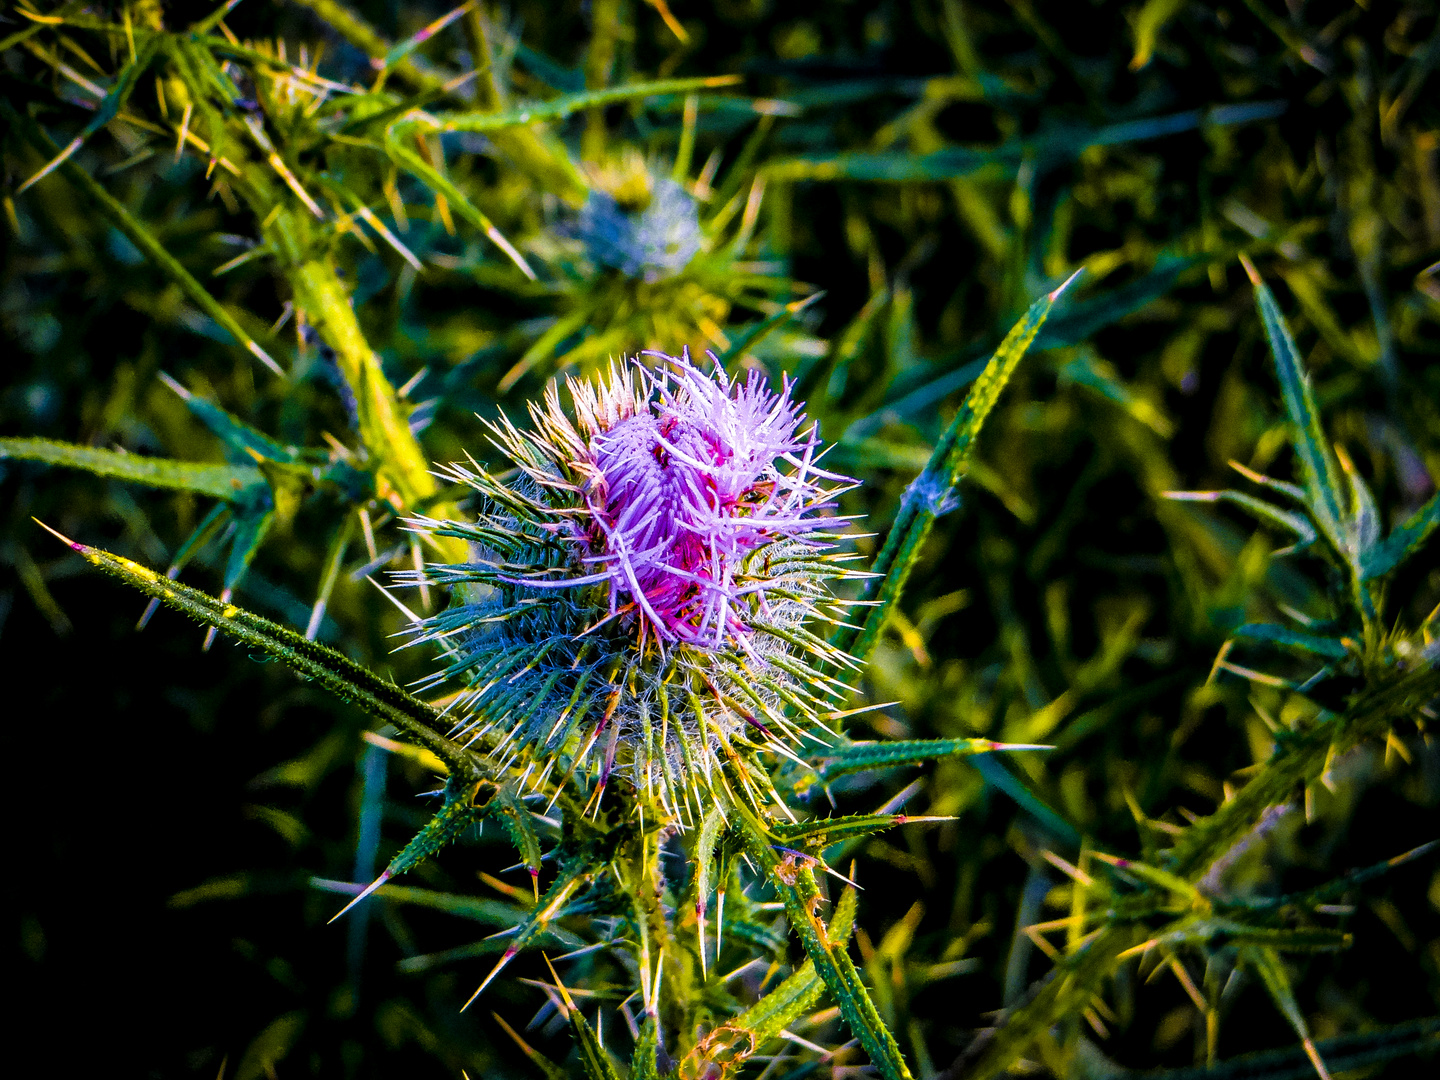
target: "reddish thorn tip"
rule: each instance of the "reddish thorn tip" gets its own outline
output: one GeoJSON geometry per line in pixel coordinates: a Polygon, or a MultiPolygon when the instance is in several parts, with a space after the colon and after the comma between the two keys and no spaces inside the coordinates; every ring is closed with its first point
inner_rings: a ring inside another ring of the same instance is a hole
{"type": "Polygon", "coordinates": [[[1053,302],[1080,276],[1085,272],[1085,268],[1082,266],[1072,273],[1071,276],[1049,294],[1048,299],[1053,302]]]}

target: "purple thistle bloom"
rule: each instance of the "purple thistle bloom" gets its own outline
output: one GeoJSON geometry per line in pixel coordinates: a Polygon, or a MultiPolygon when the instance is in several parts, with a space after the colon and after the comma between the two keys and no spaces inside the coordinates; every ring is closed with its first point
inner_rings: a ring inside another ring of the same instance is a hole
{"type": "MultiPolygon", "coordinates": [[[[520,479],[503,484],[480,470],[452,464],[446,477],[477,489],[483,502],[475,523],[414,519],[416,530],[461,537],[471,542],[472,561],[401,577],[454,588],[455,605],[416,626],[415,640],[441,642],[452,661],[430,684],[458,678],[464,687],[452,705],[460,731],[479,739],[496,732],[495,752],[538,753],[542,776],[562,757],[572,771],[597,748],[600,788],[617,765],[625,766],[636,788],[659,788],[661,803],[699,805],[723,746],[788,751],[775,733],[798,739],[827,715],[848,688],[824,671],[853,663],[804,625],[834,603],[827,581],[852,576],[840,565],[852,557],[831,551],[839,519],[825,513],[851,481],[816,466],[820,440],[784,380],[777,393],[758,371],[732,380],[718,367],[706,375],[685,356],[650,355],[665,365],[653,373],[636,363],[597,385],[572,381],[573,418],[563,410],[554,384],[530,411],[534,430],[522,432],[504,419],[492,428],[496,445],[519,466],[520,479]]],[[[763,789],[769,782],[758,770],[747,781],[763,789]]]]}
{"type": "Polygon", "coordinates": [[[674,369],[652,377],[641,368],[636,372],[648,400],[645,406],[595,433],[589,446],[595,477],[585,493],[589,520],[573,534],[584,561],[599,571],[563,585],[607,580],[612,614],[634,608],[641,635],[719,648],[728,636],[743,645],[751,630],[745,619],[745,597],[754,596],[764,610],[767,582],[736,580],[746,556],[762,546],[803,537],[832,523],[814,515],[833,495],[819,480],[844,480],[813,465],[819,437],[813,425],[803,436],[797,430],[805,417],[790,399],[790,382],[777,394],[769,390],[761,373],[752,370],[744,384],[732,383],[719,368],[708,378],[690,365],[688,354],[680,360],[662,356],[674,369]],[[790,465],[790,472],[776,467],[777,460],[790,465]]]}

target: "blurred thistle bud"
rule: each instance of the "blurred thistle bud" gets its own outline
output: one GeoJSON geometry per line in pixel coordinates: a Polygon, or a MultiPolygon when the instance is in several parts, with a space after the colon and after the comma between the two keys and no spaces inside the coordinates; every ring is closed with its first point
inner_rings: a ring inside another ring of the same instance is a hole
{"type": "MultiPolygon", "coordinates": [[[[596,776],[595,802],[616,769],[678,823],[683,807],[701,807],[719,779],[720,763],[767,749],[794,757],[787,744],[822,723],[848,689],[830,673],[854,664],[810,628],[812,621],[835,621],[830,580],[859,576],[842,565],[856,556],[835,551],[834,498],[854,482],[818,468],[819,434],[792,398],[788,380],[776,393],[759,372],[730,380],[719,366],[707,376],[685,356],[650,355],[663,365],[653,373],[636,364],[598,384],[569,381],[575,416],[566,416],[553,382],[542,403],[530,405],[533,430],[522,432],[505,419],[490,427],[494,443],[518,468],[505,483],[473,465],[450,465],[444,476],[480,494],[475,522],[412,519],[413,530],[465,539],[472,560],[403,574],[402,580],[452,588],[452,607],[414,625],[413,642],[438,642],[451,661],[427,685],[456,680],[462,687],[450,706],[459,738],[489,746],[509,764],[528,754],[536,783],[552,772],[596,776]]],[[[756,804],[769,795],[763,770],[747,769],[738,796],[756,804]]]]}
{"type": "Polygon", "coordinates": [[[593,264],[616,269],[629,278],[654,282],[679,274],[701,249],[703,236],[696,201],[680,184],[669,178],[655,178],[642,158],[633,150],[589,171],[594,187],[581,210],[576,230],[593,264]]]}

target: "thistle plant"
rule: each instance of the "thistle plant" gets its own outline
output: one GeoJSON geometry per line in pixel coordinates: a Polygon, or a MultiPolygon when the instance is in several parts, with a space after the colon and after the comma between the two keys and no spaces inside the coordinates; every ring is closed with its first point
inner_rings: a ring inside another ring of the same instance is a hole
{"type": "MultiPolygon", "coordinates": [[[[411,519],[420,534],[462,539],[471,554],[466,563],[432,566],[401,578],[451,589],[460,602],[414,627],[414,641],[443,643],[450,662],[426,687],[454,678],[463,686],[447,710],[458,718],[453,737],[469,744],[497,731],[508,762],[523,754],[538,766],[533,781],[596,767],[596,803],[616,766],[675,823],[715,803],[722,762],[744,763],[764,749],[795,756],[786,744],[808,738],[850,690],[825,671],[856,666],[815,632],[835,601],[827,587],[851,556],[830,551],[839,520],[824,515],[847,482],[818,466],[819,432],[805,421],[788,383],[773,393],[758,370],[732,380],[719,366],[705,375],[685,356],[653,358],[663,366],[654,376],[638,365],[615,371],[600,385],[569,381],[575,417],[566,416],[553,383],[543,405],[531,405],[532,431],[523,433],[506,419],[491,428],[497,447],[517,465],[516,478],[506,485],[475,466],[451,465],[442,475],[477,492],[482,504],[475,522],[411,519]]],[[[738,777],[754,809],[774,798],[766,769],[742,764],[738,777]]]]}
{"type": "MultiPolygon", "coordinates": [[[[557,937],[605,967],[588,976],[627,980],[641,1003],[631,1070],[691,1078],[736,1070],[827,989],[869,1058],[889,1077],[911,1074],[846,950],[854,900],[845,899],[823,920],[817,869],[849,881],[825,863],[826,848],[918,819],[887,813],[802,819],[792,804],[852,773],[931,760],[1037,748],[972,739],[856,744],[823,724],[845,714],[826,707],[852,691],[829,672],[858,662],[806,624],[829,601],[827,581],[846,577],[825,511],[847,481],[818,467],[819,435],[784,381],[777,393],[754,371],[743,380],[697,369],[684,353],[655,375],[637,367],[616,371],[600,386],[569,383],[575,415],[567,417],[554,390],[532,413],[529,434],[502,419],[491,434],[518,469],[504,484],[477,466],[450,466],[448,476],[475,489],[481,498],[475,523],[414,517],[411,529],[466,542],[471,558],[404,575],[408,584],[452,588],[459,604],[413,626],[412,642],[442,644],[452,663],[425,685],[459,676],[465,684],[438,709],[295,633],[115,556],[61,537],[75,552],[166,604],[264,650],[383,717],[447,774],[441,810],[342,911],[342,915],[488,817],[502,820],[535,884],[535,904],[505,931],[504,954],[465,1003],[469,1006],[522,951],[557,937]],[[754,922],[765,906],[747,895],[747,883],[772,891],[809,958],[787,981],[748,1009],[726,993],[709,966],[740,947],[775,954],[784,944],[754,922]],[[663,847],[681,829],[692,874],[666,874],[663,847]],[[554,833],[555,879],[540,894],[544,834],[554,833]],[[628,781],[608,808],[601,801],[617,763],[628,781]],[[714,890],[714,949],[705,929],[714,890]],[[584,925],[585,936],[561,931],[562,920],[584,925]],[[526,798],[544,799],[545,814],[528,808],[526,798]]],[[[907,500],[909,509],[879,554],[884,582],[868,591],[864,625],[837,622],[835,638],[872,642],[914,565],[915,553],[966,468],[976,436],[1064,287],[1042,297],[1008,335],[907,500]]],[[[552,966],[554,1001],[569,1018],[588,1075],[605,1078],[614,1070],[597,1037],[552,966]]],[[[526,1047],[548,1073],[557,1067],[526,1047]]]]}
{"type": "Polygon", "coordinates": [[[575,230],[595,268],[616,270],[626,277],[652,283],[679,274],[701,250],[702,236],[696,199],[672,178],[654,176],[649,166],[632,150],[608,168],[596,169],[596,183],[581,210],[575,230]]]}
{"type": "Polygon", "coordinates": [[[45,723],[15,729],[16,832],[84,837],[101,811],[137,842],[36,853],[19,887],[25,1001],[71,1000],[78,975],[139,941],[169,982],[113,1009],[163,1048],[156,1069],[241,1076],[422,1071],[502,1076],[781,1080],[867,1069],[883,1077],[1289,1078],[1412,1068],[1440,1039],[1435,860],[1437,653],[1437,281],[1433,15],[1414,5],[1030,5],[978,0],[806,10],[767,4],[396,5],[229,0],[196,19],[154,0],[88,6],[21,0],[0,19],[3,228],[0,320],[19,348],[0,388],[0,626],[7,677],[45,699],[37,716],[75,711],[75,680],[34,678],[77,656],[88,708],[112,725],[99,786],[45,723]],[[113,619],[88,567],[145,596],[144,635],[113,619]],[[93,904],[94,878],[123,876],[129,888],[93,904]],[[53,546],[29,515],[74,538],[53,546]],[[53,799],[53,760],[74,797],[53,799]]]}

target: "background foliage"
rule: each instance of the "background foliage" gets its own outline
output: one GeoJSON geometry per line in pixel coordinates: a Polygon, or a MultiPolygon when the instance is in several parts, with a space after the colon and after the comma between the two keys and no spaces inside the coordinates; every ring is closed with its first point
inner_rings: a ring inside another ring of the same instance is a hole
{"type": "MultiPolygon", "coordinates": [[[[183,30],[212,13],[196,5],[15,6],[3,16],[6,252],[0,306],[7,338],[0,434],[127,451],[105,478],[18,460],[1,461],[0,654],[12,705],[7,795],[21,1031],[83,1031],[97,1059],[172,1074],[398,1073],[536,1075],[489,1009],[520,1030],[546,999],[507,972],[469,1012],[456,1012],[491,962],[443,955],[481,936],[450,912],[380,901],[327,928],[338,902],[310,879],[368,880],[426,819],[427,767],[363,739],[372,721],[322,692],[165,612],[137,635],[140,604],[41,533],[30,519],[161,569],[221,500],[234,529],[199,546],[181,579],[302,630],[402,683],[428,670],[425,656],[389,651],[401,618],[363,577],[413,555],[375,496],[444,504],[399,431],[413,427],[433,462],[486,448],[476,414],[516,408],[553,374],[646,345],[722,349],[797,298],[825,295],[741,353],[798,377],[840,467],[865,481],[849,507],[883,535],[985,359],[1030,304],[1082,266],[1089,272],[1054,311],[990,420],[955,513],[940,518],[865,676],[872,700],[899,704],[852,720],[853,738],[989,738],[1054,744],[1055,751],[871,773],[833,789],[841,811],[864,814],[903,795],[906,812],[956,820],[903,827],[847,847],[861,893],[852,952],[915,1074],[964,1076],[994,1042],[974,1037],[1043,991],[1052,958],[1078,946],[1077,926],[1026,933],[1082,903],[1063,865],[1099,851],[1140,857],[1233,797],[1264,761],[1402,654],[1380,648],[1297,694],[1324,661],[1236,628],[1304,615],[1315,635],[1345,617],[1333,565],[1274,553],[1296,537],[1233,506],[1172,502],[1163,491],[1246,488],[1227,462],[1302,483],[1262,320],[1237,255],[1248,253],[1294,331],[1326,432],[1374,493],[1384,534],[1428,502],[1440,472],[1440,117],[1433,82],[1440,38],[1433,6],[1380,3],[936,3],[485,4],[416,42],[444,5],[374,3],[338,6],[245,0],[203,32],[273,77],[234,89],[260,111],[225,118],[238,172],[208,171],[204,146],[176,154],[192,113],[147,74],[111,115],[127,24],[183,30]],[[623,194],[639,160],[698,189],[707,249],[681,275],[648,282],[598,268],[577,209],[591,186],[623,194]],[[384,94],[476,116],[609,85],[729,75],[733,85],[686,85],[539,123],[438,133],[366,118],[384,94]],[[344,293],[397,399],[364,397],[364,348],[347,348],[344,293]],[[158,488],[130,482],[142,455],[210,465],[158,488]],[[385,85],[347,113],[302,74],[317,59],[323,80],[385,85]],[[285,252],[331,228],[334,260],[308,276],[285,252]],[[103,122],[67,163],[23,191],[23,183],[95,119],[103,122]],[[268,151],[244,120],[261,112],[287,141],[268,151]],[[247,444],[207,400],[275,441],[247,444]],[[296,302],[333,317],[297,333],[296,302]],[[290,374],[277,379],[242,337],[290,374]],[[377,466],[359,447],[393,448],[377,466]]],[[[1260,963],[1229,979],[1214,937],[1168,964],[1121,964],[1102,1001],[1032,1030],[1018,1069],[1095,1076],[1279,1049],[1265,1076],[1310,1072],[1260,963]]],[[[1440,769],[1423,701],[1305,784],[1292,779],[1224,879],[1232,894],[1292,894],[1435,839],[1440,769]]],[[[1285,956],[1297,1014],[1316,1040],[1387,1037],[1433,1049],[1433,1028],[1393,1028],[1440,1012],[1440,875],[1423,857],[1328,898],[1351,946],[1285,956]]],[[[500,829],[428,863],[411,884],[511,901],[529,885],[500,829]]],[[[1440,583],[1432,547],[1388,576],[1369,634],[1429,644],[1440,583]]],[[[547,1020],[523,1037],[563,1062],[571,1042],[547,1020]]],[[[798,1035],[832,1048],[850,1036],[824,1013],[798,1035]]],[[[795,1075],[819,1058],[793,1042],[771,1076],[795,1075]]],[[[195,58],[182,49],[155,62],[170,74],[195,58]]]]}

